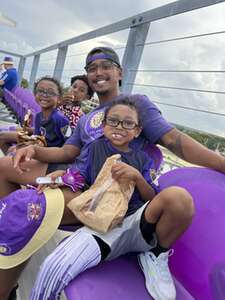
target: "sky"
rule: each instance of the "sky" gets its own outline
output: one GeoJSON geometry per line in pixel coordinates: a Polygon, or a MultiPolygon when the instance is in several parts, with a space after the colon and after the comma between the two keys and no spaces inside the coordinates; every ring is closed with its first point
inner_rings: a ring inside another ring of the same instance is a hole
{"type": "MultiPolygon", "coordinates": [[[[125,0],[121,1],[103,0],[41,0],[37,1],[27,0],[20,1],[14,0],[8,0],[1,3],[0,11],[17,22],[16,28],[0,25],[0,49],[15,52],[21,54],[26,54],[59,42],[99,28],[165,4],[172,2],[168,0],[125,0]]],[[[225,71],[225,34],[218,34],[204,37],[145,46],[139,69],[144,70],[152,69],[157,70],[210,70],[225,71]]],[[[150,26],[147,42],[150,42],[186,36],[214,32],[219,32],[225,30],[225,2],[219,4],[180,15],[153,22],[150,26]]],[[[219,94],[185,91],[150,87],[134,86],[133,92],[143,93],[148,95],[150,99],[168,104],[184,106],[218,113],[225,114],[225,95],[219,94]]],[[[156,85],[202,89],[224,92],[225,73],[196,73],[190,72],[186,73],[144,72],[138,71],[136,80],[136,84],[156,85]]],[[[62,81],[66,86],[72,75],[82,73],[86,54],[91,48],[97,45],[104,45],[122,49],[117,52],[122,57],[129,31],[125,30],[121,32],[102,37],[86,42],[70,46],[68,50],[62,81]]],[[[177,108],[159,104],[159,107],[165,118],[171,122],[219,135],[225,137],[225,117],[221,116],[177,108]]],[[[52,76],[57,51],[52,51],[41,56],[38,77],[48,74],[52,76]]],[[[28,58],[26,64],[24,77],[29,79],[32,58],[28,58]]],[[[0,53],[0,61],[4,55],[0,53]]],[[[19,61],[15,59],[17,65],[19,61]]]]}

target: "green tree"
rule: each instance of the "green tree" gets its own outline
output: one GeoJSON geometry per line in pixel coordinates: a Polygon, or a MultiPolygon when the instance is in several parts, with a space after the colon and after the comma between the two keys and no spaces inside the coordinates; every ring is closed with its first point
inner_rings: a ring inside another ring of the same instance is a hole
{"type": "Polygon", "coordinates": [[[24,78],[23,77],[20,85],[20,86],[24,88],[28,88],[29,86],[28,80],[24,78]]]}

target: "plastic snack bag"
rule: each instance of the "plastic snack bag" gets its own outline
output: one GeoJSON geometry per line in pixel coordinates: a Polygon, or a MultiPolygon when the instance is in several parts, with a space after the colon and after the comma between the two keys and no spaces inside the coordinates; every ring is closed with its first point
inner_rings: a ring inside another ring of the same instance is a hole
{"type": "Polygon", "coordinates": [[[117,225],[122,222],[128,208],[128,204],[134,190],[134,182],[129,182],[126,180],[117,181],[113,179],[111,175],[111,171],[112,165],[120,160],[120,155],[116,154],[108,158],[104,164],[96,179],[94,183],[88,190],[84,192],[79,196],[73,199],[69,202],[68,206],[72,211],[77,218],[84,224],[89,227],[99,232],[103,232],[104,233],[110,230],[117,225]]]}

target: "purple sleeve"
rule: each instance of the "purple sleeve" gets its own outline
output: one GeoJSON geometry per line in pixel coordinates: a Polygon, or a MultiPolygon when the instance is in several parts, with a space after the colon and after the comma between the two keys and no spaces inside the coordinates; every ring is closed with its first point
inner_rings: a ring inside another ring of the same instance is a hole
{"type": "Polygon", "coordinates": [[[83,145],[82,146],[81,134],[82,118],[78,121],[77,125],[72,134],[67,140],[65,144],[67,144],[75,146],[79,148],[80,149],[81,149],[83,145]]]}
{"type": "Polygon", "coordinates": [[[67,135],[69,127],[69,121],[61,112],[57,111],[56,112],[54,115],[55,123],[55,132],[57,135],[59,139],[63,141],[63,144],[66,141],[67,137],[67,135]]]}
{"type": "Polygon", "coordinates": [[[162,115],[160,111],[155,104],[153,104],[147,96],[143,95],[133,95],[132,98],[134,98],[136,104],[139,110],[142,122],[142,125],[143,129],[142,133],[150,142],[155,143],[165,134],[174,128],[174,127],[165,120],[162,115]]]}
{"type": "Polygon", "coordinates": [[[142,170],[142,174],[145,179],[151,186],[154,190],[156,195],[159,191],[159,187],[153,182],[154,178],[152,176],[153,172],[155,175],[154,163],[152,159],[147,155],[146,156],[145,163],[142,170]]]}
{"type": "Polygon", "coordinates": [[[89,185],[90,185],[91,181],[90,169],[92,161],[91,156],[91,151],[90,146],[88,146],[87,151],[87,155],[86,159],[79,162],[79,164],[75,163],[75,164],[71,166],[71,169],[79,169],[80,174],[85,178],[85,182],[89,185]]]}

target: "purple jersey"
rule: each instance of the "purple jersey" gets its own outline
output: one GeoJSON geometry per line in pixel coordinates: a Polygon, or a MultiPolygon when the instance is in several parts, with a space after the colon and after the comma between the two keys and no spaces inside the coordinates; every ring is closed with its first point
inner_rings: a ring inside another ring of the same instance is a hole
{"type": "Polygon", "coordinates": [[[35,121],[35,129],[34,134],[37,135],[41,135],[45,136],[48,148],[49,147],[61,147],[65,142],[67,137],[66,137],[68,130],[69,126],[69,122],[67,118],[60,112],[56,109],[54,109],[51,114],[47,120],[43,119],[43,115],[42,112],[36,114],[35,121]]]}
{"type": "MultiPolygon", "coordinates": [[[[142,150],[132,150],[132,149],[128,152],[122,152],[112,146],[109,140],[103,137],[96,140],[89,144],[87,148],[87,156],[85,161],[79,165],[80,172],[84,177],[88,185],[91,186],[94,182],[101,169],[107,158],[115,154],[121,154],[121,161],[137,169],[143,176],[148,183],[152,186],[157,194],[158,189],[152,181],[151,174],[152,169],[154,164],[152,159],[142,150]]],[[[134,213],[137,209],[143,205],[143,201],[139,192],[135,187],[134,192],[130,200],[127,215],[134,213]]],[[[77,165],[74,166],[77,168],[77,165]]]]}
{"type": "MultiPolygon", "coordinates": [[[[134,101],[139,109],[140,117],[142,121],[142,125],[143,129],[139,137],[133,140],[130,145],[132,149],[143,149],[143,147],[146,143],[150,143],[154,144],[165,134],[170,131],[173,127],[162,117],[161,113],[157,107],[151,102],[147,96],[137,94],[135,95],[129,95],[130,99],[134,101]]],[[[81,153],[76,159],[79,168],[79,163],[85,160],[87,155],[87,147],[89,143],[103,135],[102,121],[104,118],[104,112],[106,108],[110,102],[108,102],[104,105],[100,106],[89,113],[81,117],[75,130],[71,136],[66,142],[66,144],[74,145],[81,149],[81,153]]],[[[121,99],[120,98],[126,95],[121,95],[111,100],[121,99]]]]}

